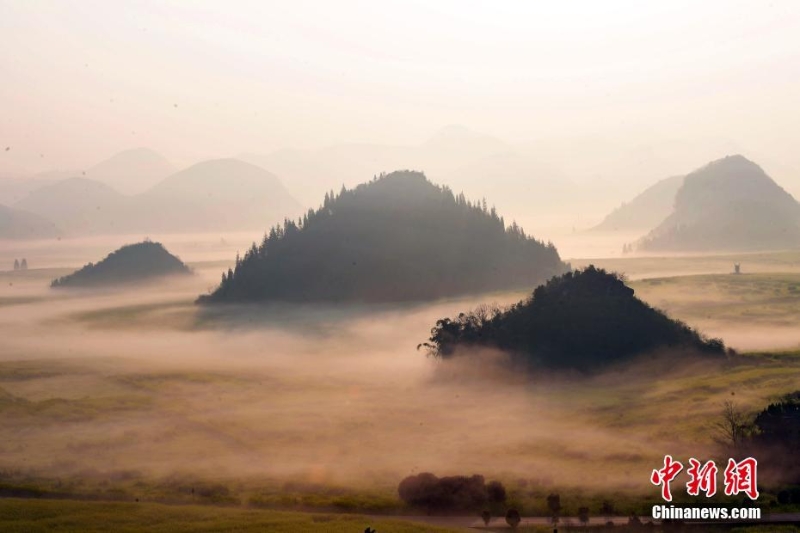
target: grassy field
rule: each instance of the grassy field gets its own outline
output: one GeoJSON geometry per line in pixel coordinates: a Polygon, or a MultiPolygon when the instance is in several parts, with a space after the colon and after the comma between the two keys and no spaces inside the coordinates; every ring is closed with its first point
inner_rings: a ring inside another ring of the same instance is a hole
{"type": "MultiPolygon", "coordinates": [[[[316,524],[306,510],[326,511],[335,527],[360,531],[359,517],[337,517],[342,513],[413,514],[397,497],[397,483],[407,475],[430,470],[438,475],[479,474],[506,484],[509,504],[530,515],[544,515],[547,494],[559,491],[566,513],[586,504],[597,515],[604,500],[612,500],[620,513],[641,512],[658,499],[647,477],[665,455],[715,457],[719,453],[714,426],[727,399],[751,414],[800,384],[800,335],[794,327],[800,317],[800,271],[792,271],[800,255],[786,253],[743,258],[744,275],[727,274],[734,256],[593,261],[629,274],[637,296],[740,350],[740,356],[722,361],[699,360],[691,354],[661,353],[599,375],[510,375],[484,361],[471,367],[433,362],[415,349],[438,318],[454,315],[482,302],[511,303],[526,292],[487,295],[422,305],[341,308],[305,307],[240,308],[209,314],[192,303],[217,274],[218,263],[197,263],[198,276],[184,285],[151,286],[137,290],[55,293],[46,286],[62,270],[50,269],[0,274],[0,495],[112,500],[118,503],[0,500],[0,531],[49,529],[60,505],[67,517],[60,527],[80,530],[87,517],[114,521],[119,531],[184,524],[192,530],[217,524],[230,528],[275,522],[293,532],[316,524]],[[696,274],[675,276],[683,268],[696,274]],[[25,511],[12,516],[12,506],[25,511]]],[[[776,497],[767,483],[763,489],[765,506],[776,497]]]]}
{"type": "Polygon", "coordinates": [[[113,531],[118,533],[135,532],[157,533],[162,532],[258,532],[293,533],[313,531],[324,531],[332,533],[349,533],[363,531],[368,525],[381,533],[451,532],[464,530],[403,521],[353,515],[318,514],[191,505],[173,506],[150,503],[123,503],[0,499],[0,531],[7,533],[30,533],[43,532],[88,533],[113,531]]]}

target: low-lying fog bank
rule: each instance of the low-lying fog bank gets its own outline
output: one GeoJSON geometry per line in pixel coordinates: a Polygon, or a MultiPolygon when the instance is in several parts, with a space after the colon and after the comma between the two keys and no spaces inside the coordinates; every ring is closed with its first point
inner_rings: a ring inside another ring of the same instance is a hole
{"type": "Polygon", "coordinates": [[[142,289],[58,294],[46,288],[52,273],[30,269],[11,286],[6,272],[0,300],[0,471],[51,478],[96,478],[111,482],[127,475],[154,479],[178,475],[233,479],[257,478],[357,486],[393,486],[408,474],[433,470],[437,475],[478,473],[506,480],[527,479],[546,484],[638,490],[665,455],[707,457],[714,453],[713,423],[732,394],[743,408],[761,409],[765,401],[796,387],[800,366],[793,361],[746,364],[695,362],[686,354],[665,353],[591,377],[564,374],[512,375],[498,363],[504,355],[485,351],[442,363],[415,349],[437,320],[486,301],[506,304],[519,300],[524,293],[510,293],[395,307],[227,307],[210,313],[192,302],[222,271],[217,265],[200,265],[191,281],[150,285],[142,289]],[[29,296],[15,301],[16,290],[29,296]]]}

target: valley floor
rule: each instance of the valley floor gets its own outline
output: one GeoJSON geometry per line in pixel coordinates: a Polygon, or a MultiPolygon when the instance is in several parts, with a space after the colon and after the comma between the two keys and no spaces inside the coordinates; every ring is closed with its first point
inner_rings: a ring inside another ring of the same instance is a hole
{"type": "MultiPolygon", "coordinates": [[[[398,306],[246,306],[210,311],[193,304],[195,297],[212,286],[227,263],[200,245],[201,260],[185,257],[198,274],[192,279],[139,289],[98,292],[50,291],[48,282],[85,260],[49,258],[49,268],[0,273],[0,495],[115,500],[129,504],[0,499],[0,530],[34,531],[66,512],[63,528],[89,517],[112,521],[113,509],[149,509],[154,532],[175,520],[189,524],[240,519],[263,523],[307,524],[312,515],[274,512],[265,509],[320,510],[337,517],[330,522],[349,531],[361,524],[359,517],[338,517],[340,513],[409,514],[397,495],[397,483],[407,475],[428,471],[441,475],[478,474],[504,482],[512,505],[527,515],[546,515],[545,496],[558,490],[567,513],[587,504],[595,515],[604,500],[613,500],[621,517],[657,502],[648,477],[665,455],[713,457],[718,449],[713,427],[727,399],[751,413],[800,384],[800,269],[796,253],[763,254],[742,262],[744,275],[730,275],[733,257],[593,260],[598,265],[628,273],[637,296],[740,350],[741,355],[723,362],[700,360],[689,354],[667,353],[595,376],[511,375],[495,362],[499,354],[487,353],[463,364],[434,361],[415,349],[438,318],[452,316],[484,302],[512,303],[530,292],[497,293],[454,300],[398,306]]],[[[414,531],[413,525],[388,523],[378,531],[414,531]]],[[[769,486],[764,486],[764,503],[776,499],[769,486]]],[[[120,522],[118,532],[136,525],[120,522]]]]}

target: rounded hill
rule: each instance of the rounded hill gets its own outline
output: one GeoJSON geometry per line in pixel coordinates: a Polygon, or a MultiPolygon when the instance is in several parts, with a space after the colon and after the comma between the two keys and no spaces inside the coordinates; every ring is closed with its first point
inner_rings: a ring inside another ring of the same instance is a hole
{"type": "Polygon", "coordinates": [[[255,244],[224,276],[219,287],[209,295],[200,298],[201,303],[253,301],[346,301],[379,302],[421,300],[492,290],[516,288],[540,282],[567,269],[554,246],[529,237],[514,223],[508,228],[503,219],[484,203],[472,203],[447,188],[434,185],[420,172],[400,171],[376,178],[351,190],[343,188],[339,194],[327,193],[321,208],[307,213],[297,222],[287,220],[283,226],[271,230],[259,245],[255,244]]]}
{"type": "Polygon", "coordinates": [[[121,285],[151,280],[165,276],[190,274],[190,269],[179,259],[170,253],[159,243],[148,241],[124,246],[113,252],[96,264],[90,263],[73,273],[55,280],[50,285],[55,288],[92,287],[121,285]]]}
{"type": "Polygon", "coordinates": [[[761,250],[795,248],[800,247],[800,205],[793,197],[777,184],[756,164],[740,155],[733,155],[713,162],[687,175],[675,197],[674,209],[670,215],[638,243],[638,249],[646,251],[658,251],[761,250]]]}
{"type": "Polygon", "coordinates": [[[446,358],[456,355],[459,347],[490,347],[507,351],[516,360],[535,367],[567,368],[588,371],[662,347],[677,347],[717,354],[725,352],[722,342],[716,339],[708,340],[682,322],[674,320],[635,297],[634,290],[625,285],[620,276],[590,266],[585,269],[555,277],[535,289],[531,297],[504,310],[480,308],[476,311],[438,320],[427,343],[423,344],[433,355],[446,358]]]}

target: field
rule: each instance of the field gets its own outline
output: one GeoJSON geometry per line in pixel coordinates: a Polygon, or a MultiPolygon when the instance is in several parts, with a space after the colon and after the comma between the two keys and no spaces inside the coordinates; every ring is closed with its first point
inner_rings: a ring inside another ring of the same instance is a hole
{"type": "MultiPolygon", "coordinates": [[[[89,245],[71,254],[42,257],[49,266],[22,272],[0,272],[0,496],[113,501],[117,503],[0,500],[0,529],[33,531],[60,524],[63,529],[119,515],[115,530],[138,529],[144,519],[153,532],[177,519],[189,530],[256,529],[267,523],[272,531],[300,531],[319,519],[300,511],[328,512],[327,531],[352,530],[362,519],[340,513],[415,514],[397,496],[397,483],[407,475],[428,471],[441,475],[477,474],[504,482],[509,491],[509,503],[529,515],[546,515],[545,496],[557,490],[567,514],[586,504],[596,516],[604,500],[612,500],[620,513],[642,512],[659,497],[647,480],[665,455],[715,457],[719,452],[713,427],[728,399],[750,413],[797,387],[800,377],[800,332],[794,327],[800,314],[800,273],[794,253],[761,254],[743,261],[743,275],[730,274],[734,257],[598,259],[595,264],[625,273],[639,297],[736,348],[739,355],[715,362],[687,353],[656,353],[635,364],[596,375],[510,375],[497,363],[502,354],[476,353],[457,362],[437,362],[416,349],[438,317],[451,316],[483,302],[512,303],[526,293],[500,293],[432,303],[391,306],[242,306],[210,311],[193,304],[196,296],[211,287],[226,264],[218,248],[198,246],[183,249],[196,274],[192,279],[133,290],[66,292],[49,290],[50,280],[91,258],[89,245]],[[114,510],[137,509],[132,515],[114,510]]],[[[378,531],[415,531],[414,526],[387,522],[378,531]]],[[[765,478],[765,501],[775,498],[765,478]]]]}
{"type": "Polygon", "coordinates": [[[426,531],[443,533],[459,530],[412,522],[354,515],[313,514],[190,505],[172,506],[149,503],[113,503],[54,501],[28,501],[9,499],[0,501],[0,529],[9,533],[32,533],[49,531],[83,533],[114,531],[122,533],[131,532],[217,532],[221,531],[294,533],[312,530],[324,530],[332,533],[360,531],[369,526],[377,529],[382,533],[413,533],[426,531]]]}

